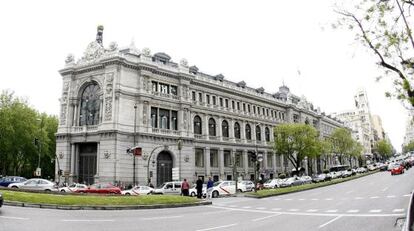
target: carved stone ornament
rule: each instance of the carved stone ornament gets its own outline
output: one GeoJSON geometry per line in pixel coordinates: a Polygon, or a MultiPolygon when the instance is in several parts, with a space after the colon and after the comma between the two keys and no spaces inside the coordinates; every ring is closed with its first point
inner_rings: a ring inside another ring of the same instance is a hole
{"type": "Polygon", "coordinates": [[[62,105],[61,106],[60,120],[60,124],[63,125],[66,123],[66,105],[64,104],[62,105]]]}
{"type": "Polygon", "coordinates": [[[104,54],[105,50],[97,41],[92,41],[94,42],[89,43],[84,53],[82,60],[89,61],[95,60],[99,58],[104,54]]]}
{"type": "Polygon", "coordinates": [[[143,106],[143,124],[146,125],[147,123],[147,121],[148,117],[147,119],[148,104],[146,101],[143,106]]]}
{"type": "Polygon", "coordinates": [[[114,73],[108,73],[106,76],[106,80],[105,97],[105,113],[104,117],[105,121],[110,121],[112,118],[112,105],[113,87],[114,73]]]}
{"type": "Polygon", "coordinates": [[[63,85],[63,90],[61,91],[66,92],[69,90],[69,82],[64,82],[63,85]]]}
{"type": "Polygon", "coordinates": [[[60,152],[58,156],[59,156],[59,159],[63,159],[64,157],[64,153],[62,152],[60,152]]]}
{"type": "Polygon", "coordinates": [[[187,59],[184,58],[180,60],[180,65],[183,67],[188,67],[188,63],[187,59]]]}
{"type": "Polygon", "coordinates": [[[189,162],[190,157],[187,155],[184,157],[184,161],[186,162],[189,162]]]}
{"type": "Polygon", "coordinates": [[[111,42],[109,45],[109,51],[116,51],[118,48],[118,44],[115,42],[111,42]]]}
{"type": "Polygon", "coordinates": [[[73,54],[68,54],[65,60],[65,63],[68,64],[73,64],[75,60],[75,58],[73,54]]]}
{"type": "Polygon", "coordinates": [[[143,55],[146,56],[151,56],[151,50],[148,48],[143,48],[142,51],[143,55]]]}
{"type": "Polygon", "coordinates": [[[107,159],[109,159],[111,155],[111,153],[109,151],[105,150],[103,154],[104,154],[104,158],[107,159]]]}

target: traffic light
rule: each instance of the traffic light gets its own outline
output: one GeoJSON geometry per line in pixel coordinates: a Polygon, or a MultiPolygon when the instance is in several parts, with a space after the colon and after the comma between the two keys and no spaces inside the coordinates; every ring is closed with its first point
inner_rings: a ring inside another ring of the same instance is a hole
{"type": "Polygon", "coordinates": [[[257,157],[256,153],[252,152],[250,156],[250,158],[252,162],[256,162],[257,161],[257,157]]]}
{"type": "Polygon", "coordinates": [[[60,168],[58,171],[58,175],[60,176],[63,175],[63,172],[60,168]]]}

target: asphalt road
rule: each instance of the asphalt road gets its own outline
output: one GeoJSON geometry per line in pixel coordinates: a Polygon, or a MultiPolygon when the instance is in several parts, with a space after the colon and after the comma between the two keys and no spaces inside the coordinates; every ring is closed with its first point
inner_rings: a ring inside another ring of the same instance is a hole
{"type": "Polygon", "coordinates": [[[400,230],[394,226],[396,218],[405,216],[406,211],[411,193],[414,188],[414,168],[402,175],[391,176],[389,172],[382,172],[347,182],[317,189],[263,199],[255,199],[239,197],[213,199],[213,205],[209,206],[167,209],[142,210],[102,211],[70,211],[28,208],[5,206],[0,209],[0,231],[50,230],[59,231],[74,230],[78,231],[87,230],[153,230],[157,231],[170,230],[196,231],[221,230],[270,230],[307,231],[311,230],[360,231],[381,231],[400,230]]]}

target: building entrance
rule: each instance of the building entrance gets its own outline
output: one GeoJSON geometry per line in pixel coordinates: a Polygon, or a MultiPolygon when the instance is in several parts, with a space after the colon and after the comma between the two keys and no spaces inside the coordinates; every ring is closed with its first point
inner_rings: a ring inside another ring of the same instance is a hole
{"type": "Polygon", "coordinates": [[[171,154],[167,151],[163,151],[159,153],[157,157],[157,186],[159,186],[163,183],[165,182],[172,181],[172,172],[173,162],[171,154]]]}
{"type": "Polygon", "coordinates": [[[84,144],[80,144],[79,149],[79,183],[93,184],[94,182],[94,176],[96,175],[97,155],[97,143],[88,143],[84,144]]]}

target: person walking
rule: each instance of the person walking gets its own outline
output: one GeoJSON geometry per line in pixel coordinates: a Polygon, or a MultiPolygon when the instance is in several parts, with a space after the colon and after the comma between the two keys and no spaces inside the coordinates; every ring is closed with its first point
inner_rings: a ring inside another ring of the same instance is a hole
{"type": "Polygon", "coordinates": [[[203,183],[204,183],[201,176],[199,176],[197,181],[196,181],[197,197],[197,198],[201,199],[202,197],[202,193],[203,183]]]}
{"type": "Polygon", "coordinates": [[[213,186],[214,183],[212,179],[211,178],[210,176],[209,179],[207,183],[207,200],[211,200],[212,196],[213,186]]]}
{"type": "Polygon", "coordinates": [[[182,196],[189,196],[189,190],[190,186],[186,179],[184,179],[181,185],[182,196]]]}

